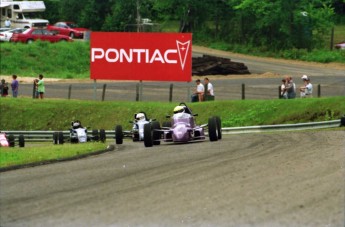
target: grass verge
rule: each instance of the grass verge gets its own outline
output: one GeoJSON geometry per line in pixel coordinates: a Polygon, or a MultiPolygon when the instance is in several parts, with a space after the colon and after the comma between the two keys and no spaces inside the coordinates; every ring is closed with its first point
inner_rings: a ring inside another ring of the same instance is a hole
{"type": "Polygon", "coordinates": [[[29,147],[21,148],[17,147],[13,148],[5,147],[0,148],[0,168],[7,168],[12,166],[25,165],[46,162],[52,162],[70,158],[75,157],[82,156],[106,149],[106,144],[102,143],[85,143],[83,144],[72,144],[54,145],[48,144],[40,146],[29,147]]]}

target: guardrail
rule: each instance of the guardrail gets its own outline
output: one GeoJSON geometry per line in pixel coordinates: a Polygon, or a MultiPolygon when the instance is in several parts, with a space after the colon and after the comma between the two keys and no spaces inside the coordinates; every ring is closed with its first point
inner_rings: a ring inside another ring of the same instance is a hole
{"type": "MultiPolygon", "coordinates": [[[[253,133],[261,132],[278,131],[308,130],[313,129],[331,128],[339,127],[341,120],[333,120],[329,121],[306,123],[290,124],[268,125],[257,126],[235,127],[230,127],[222,128],[222,133],[225,134],[253,133]]],[[[26,142],[45,142],[49,141],[53,142],[53,135],[54,131],[2,131],[9,135],[14,135],[16,139],[20,135],[24,135],[26,142]]],[[[106,130],[106,139],[115,139],[115,130],[106,130]]],[[[64,136],[64,137],[68,137],[70,132],[68,131],[62,131],[64,136]]]]}
{"type": "Polygon", "coordinates": [[[318,129],[339,127],[340,125],[340,120],[331,120],[333,121],[313,122],[309,123],[287,124],[270,125],[254,126],[238,127],[222,128],[223,135],[224,134],[229,134],[250,133],[262,132],[277,131],[286,131],[303,130],[318,129]]]}

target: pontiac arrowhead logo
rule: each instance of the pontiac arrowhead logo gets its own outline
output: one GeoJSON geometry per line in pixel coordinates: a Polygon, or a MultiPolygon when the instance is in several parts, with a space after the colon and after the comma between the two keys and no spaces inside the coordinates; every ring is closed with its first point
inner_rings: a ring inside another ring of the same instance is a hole
{"type": "Polygon", "coordinates": [[[179,56],[181,64],[182,71],[183,69],[184,71],[184,66],[187,58],[188,52],[190,45],[190,41],[185,42],[183,43],[177,40],[176,39],[176,43],[179,56]]]}

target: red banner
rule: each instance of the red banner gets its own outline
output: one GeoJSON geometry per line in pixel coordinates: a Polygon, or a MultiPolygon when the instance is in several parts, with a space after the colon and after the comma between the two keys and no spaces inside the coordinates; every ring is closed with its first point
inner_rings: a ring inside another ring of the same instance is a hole
{"type": "Polygon", "coordinates": [[[105,32],[91,32],[90,79],[120,80],[139,80],[162,81],[191,81],[192,55],[192,35],[189,33],[127,33],[105,32]]]}

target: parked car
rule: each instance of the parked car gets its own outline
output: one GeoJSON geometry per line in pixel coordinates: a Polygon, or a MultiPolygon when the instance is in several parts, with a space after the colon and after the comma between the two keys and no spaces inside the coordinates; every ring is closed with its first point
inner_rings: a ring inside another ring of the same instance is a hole
{"type": "Polygon", "coordinates": [[[54,42],[65,41],[74,41],[68,36],[57,34],[56,34],[46,29],[36,28],[31,28],[29,29],[28,29],[22,33],[14,33],[11,38],[9,42],[14,42],[31,43],[36,40],[47,41],[54,43],[54,42]]]}
{"type": "Polygon", "coordinates": [[[48,25],[47,28],[49,30],[58,32],[58,34],[64,35],[68,36],[72,38],[83,38],[84,36],[84,32],[88,30],[89,29],[77,27],[79,26],[72,22],[58,22],[53,25],[48,25]]]}
{"type": "Polygon", "coordinates": [[[21,33],[25,31],[27,29],[25,28],[14,28],[16,29],[12,29],[4,31],[0,31],[0,42],[9,42],[14,32],[15,33],[21,33]]]}
{"type": "Polygon", "coordinates": [[[345,41],[342,41],[344,42],[337,43],[335,46],[336,50],[337,49],[345,50],[345,41]]]}

